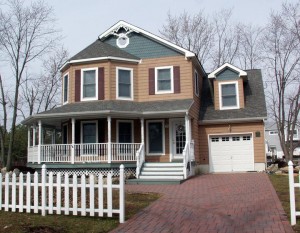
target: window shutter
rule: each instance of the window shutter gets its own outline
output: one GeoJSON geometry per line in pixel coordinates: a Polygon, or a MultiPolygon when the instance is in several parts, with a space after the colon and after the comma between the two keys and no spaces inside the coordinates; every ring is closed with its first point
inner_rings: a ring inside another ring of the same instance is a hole
{"type": "Polygon", "coordinates": [[[81,70],[75,70],[75,102],[80,102],[81,96],[81,70]]]}
{"type": "Polygon", "coordinates": [[[149,68],[149,95],[155,95],[155,75],[154,71],[155,72],[154,68],[149,68]]]}
{"type": "Polygon", "coordinates": [[[105,98],[104,93],[104,67],[99,67],[98,70],[98,100],[104,100],[104,96],[105,98]]]}
{"type": "Polygon", "coordinates": [[[174,87],[174,93],[180,93],[180,68],[179,66],[175,66],[173,67],[173,71],[174,87]]]}

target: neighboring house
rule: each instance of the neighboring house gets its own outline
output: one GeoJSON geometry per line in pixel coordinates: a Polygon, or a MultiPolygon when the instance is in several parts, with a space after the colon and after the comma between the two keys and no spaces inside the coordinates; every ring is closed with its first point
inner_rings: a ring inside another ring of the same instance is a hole
{"type": "Polygon", "coordinates": [[[266,111],[260,70],[243,71],[229,64],[224,65],[212,73],[208,77],[195,54],[131,24],[120,21],[99,36],[97,40],[67,61],[61,69],[63,83],[62,106],[30,117],[22,122],[29,126],[28,166],[40,168],[42,163],[47,163],[47,168],[56,171],[71,171],[82,174],[88,170],[98,173],[117,171],[120,164],[124,163],[126,172],[133,172],[138,178],[147,180],[164,179],[182,180],[193,174],[195,165],[206,171],[214,172],[221,171],[246,171],[263,170],[265,162],[263,119],[266,115],[266,111]],[[42,134],[44,128],[62,131],[61,144],[55,144],[55,136],[51,144],[44,144],[42,134]],[[259,98],[259,102],[253,103],[254,98],[259,98]]]}
{"type": "MultiPolygon", "coordinates": [[[[277,126],[275,122],[267,122],[265,128],[266,139],[267,155],[272,156],[274,155],[276,159],[277,158],[283,158],[284,154],[281,146],[278,134],[278,130],[277,126]]],[[[293,141],[295,145],[295,147],[299,147],[300,146],[299,141],[300,143],[300,128],[297,124],[293,133],[293,141]]],[[[293,155],[297,155],[299,154],[295,154],[293,155]]],[[[287,138],[284,139],[287,140],[287,138]]]]}

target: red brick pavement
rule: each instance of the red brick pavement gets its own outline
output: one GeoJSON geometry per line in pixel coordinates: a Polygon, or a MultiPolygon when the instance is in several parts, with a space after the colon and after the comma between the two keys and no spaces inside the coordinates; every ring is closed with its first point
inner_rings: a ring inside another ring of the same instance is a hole
{"type": "Polygon", "coordinates": [[[192,232],[215,233],[251,233],[287,233],[294,232],[291,227],[275,191],[266,174],[258,173],[243,173],[239,174],[216,174],[204,175],[190,179],[180,185],[126,185],[126,190],[132,192],[152,192],[163,193],[162,197],[111,232],[141,232],[146,233],[155,232],[164,233],[181,232],[185,233],[192,232]]]}

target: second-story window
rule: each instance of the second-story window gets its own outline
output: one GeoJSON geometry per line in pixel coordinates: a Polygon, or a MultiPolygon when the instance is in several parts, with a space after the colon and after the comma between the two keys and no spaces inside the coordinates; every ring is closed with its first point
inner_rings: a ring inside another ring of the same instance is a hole
{"type": "Polygon", "coordinates": [[[65,76],[64,74],[63,81],[63,103],[67,103],[68,101],[68,97],[69,81],[69,76],[67,73],[65,76]]]}
{"type": "Polygon", "coordinates": [[[82,88],[81,95],[81,99],[84,100],[96,100],[98,97],[98,75],[97,70],[96,68],[92,68],[90,69],[82,69],[81,71],[82,73],[81,78],[82,76],[81,85],[81,90],[82,88]]]}
{"type": "Polygon", "coordinates": [[[171,66],[169,67],[159,67],[155,68],[155,93],[157,94],[172,93],[174,92],[173,81],[173,67],[171,66]]]}
{"type": "Polygon", "coordinates": [[[238,109],[239,107],[238,88],[238,83],[236,82],[228,82],[224,83],[220,83],[219,85],[220,103],[220,108],[221,110],[228,109],[238,109]]]}
{"type": "Polygon", "coordinates": [[[117,99],[133,100],[133,69],[129,68],[127,68],[117,67],[116,70],[116,89],[117,99]]]}

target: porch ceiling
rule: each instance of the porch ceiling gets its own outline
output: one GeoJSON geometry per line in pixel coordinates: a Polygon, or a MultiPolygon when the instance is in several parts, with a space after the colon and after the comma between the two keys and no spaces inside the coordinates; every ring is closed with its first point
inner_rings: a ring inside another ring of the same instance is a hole
{"type": "Polygon", "coordinates": [[[76,119],[82,119],[103,118],[108,116],[122,118],[139,118],[143,117],[146,118],[150,118],[165,117],[163,118],[182,116],[187,112],[193,103],[193,99],[184,99],[182,100],[154,101],[148,102],[139,102],[115,100],[103,101],[94,101],[73,103],[64,105],[29,117],[22,122],[22,124],[29,125],[34,123],[39,120],[41,120],[47,124],[56,126],[60,126],[61,122],[65,121],[73,117],[76,119]]]}

